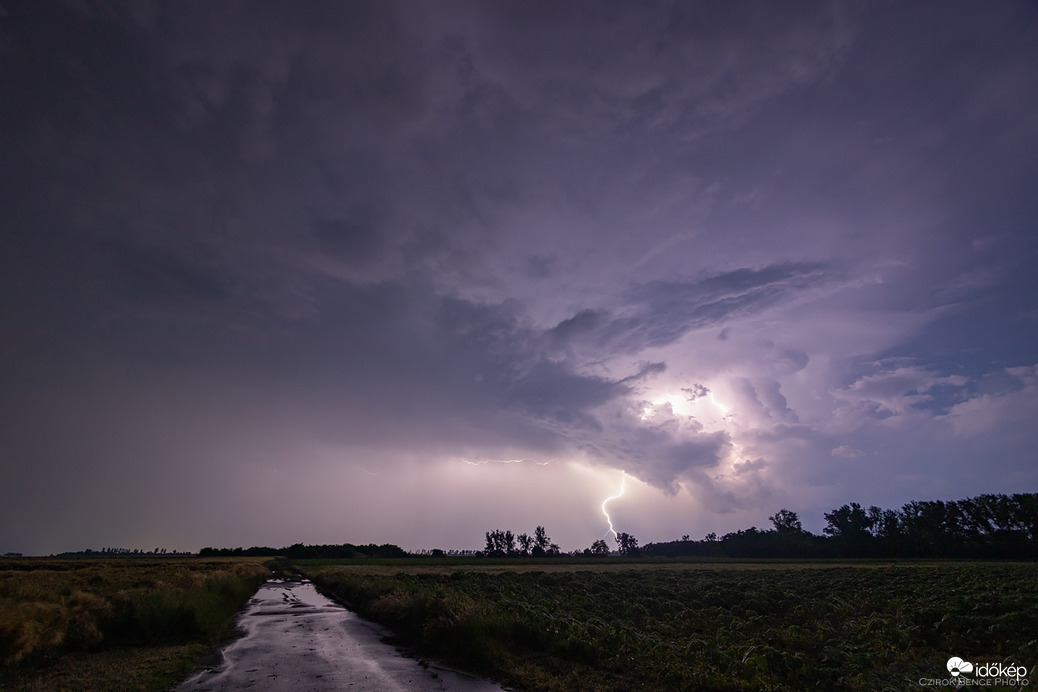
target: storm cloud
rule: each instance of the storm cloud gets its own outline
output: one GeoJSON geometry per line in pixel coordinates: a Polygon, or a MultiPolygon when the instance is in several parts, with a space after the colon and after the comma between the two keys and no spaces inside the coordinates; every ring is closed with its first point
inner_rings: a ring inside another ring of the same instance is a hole
{"type": "Polygon", "coordinates": [[[394,542],[407,547],[476,548],[485,529],[545,525],[566,549],[586,547],[606,530],[597,507],[627,473],[629,494],[610,503],[619,527],[645,542],[760,525],[781,506],[800,512],[806,528],[819,530],[823,511],[850,501],[894,507],[906,501],[1034,489],[1038,350],[1037,202],[1038,166],[1038,12],[1032,5],[925,2],[909,5],[712,3],[370,2],[0,2],[0,470],[0,551],[43,552],[115,545],[196,549],[203,545],[394,542]],[[465,465],[469,459],[537,462],[465,465]]]}

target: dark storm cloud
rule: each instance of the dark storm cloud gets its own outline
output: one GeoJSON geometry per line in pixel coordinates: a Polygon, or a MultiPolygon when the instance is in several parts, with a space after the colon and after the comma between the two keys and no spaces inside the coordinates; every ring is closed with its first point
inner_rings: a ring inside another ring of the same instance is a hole
{"type": "Polygon", "coordinates": [[[95,253],[109,263],[105,274],[112,283],[112,287],[122,296],[136,301],[147,302],[216,301],[228,298],[231,291],[227,283],[226,274],[220,266],[211,264],[209,258],[199,251],[193,256],[186,253],[174,254],[163,248],[153,249],[132,246],[113,238],[99,241],[95,246],[95,253]]]}
{"type": "Polygon", "coordinates": [[[555,342],[563,344],[569,341],[582,338],[587,335],[593,333],[608,323],[612,321],[608,311],[586,308],[579,311],[575,315],[560,322],[550,329],[548,333],[555,342]]]}
{"type": "MultiPolygon", "coordinates": [[[[558,343],[578,342],[591,343],[604,350],[636,353],[646,348],[665,346],[674,342],[690,331],[708,328],[736,319],[759,313],[783,301],[796,298],[799,293],[832,284],[835,280],[832,271],[818,265],[797,265],[781,264],[754,269],[744,268],[691,281],[658,281],[635,286],[627,297],[630,306],[625,314],[617,316],[604,309],[586,308],[551,328],[550,335],[558,343]]],[[[800,353],[796,358],[807,358],[800,353]]]]}
{"type": "Polygon", "coordinates": [[[518,409],[561,426],[560,430],[577,429],[601,431],[602,427],[593,414],[596,409],[630,394],[638,383],[664,371],[665,363],[643,363],[631,374],[618,380],[576,371],[573,363],[550,358],[558,328],[544,332],[521,325],[518,306],[478,304],[449,298],[435,317],[442,334],[436,340],[458,368],[468,371],[464,379],[472,379],[480,392],[493,396],[504,410],[518,409]]]}
{"type": "MultiPolygon", "coordinates": [[[[231,490],[237,477],[313,495],[328,487],[360,487],[343,469],[392,474],[400,493],[412,471],[459,457],[569,459],[620,470],[715,513],[820,497],[882,504],[974,487],[1033,482],[1034,361],[1038,336],[1036,223],[1038,18],[1029,4],[672,3],[114,2],[0,2],[0,407],[0,463],[13,480],[0,491],[0,526],[43,513],[85,527],[75,540],[123,530],[154,507],[152,526],[194,526],[182,541],[207,541],[206,528],[260,520],[265,507],[231,490]],[[178,494],[210,503],[197,520],[178,517],[178,494]],[[287,480],[273,470],[294,465],[309,470],[287,480]],[[980,472],[973,458],[995,459],[980,472]]],[[[576,508],[538,507],[573,525],[576,508]]],[[[57,530],[39,545],[71,548],[57,530]]],[[[422,485],[429,495],[452,487],[449,479],[422,485]]]]}
{"type": "Polygon", "coordinates": [[[373,260],[382,250],[384,233],[380,227],[383,222],[383,215],[373,209],[361,208],[343,218],[329,218],[314,220],[313,231],[323,250],[336,257],[350,264],[362,264],[373,260]]]}
{"type": "Polygon", "coordinates": [[[701,481],[700,471],[714,469],[722,459],[723,452],[731,442],[723,433],[711,433],[701,436],[693,441],[674,442],[669,440],[654,447],[651,440],[640,438],[629,441],[638,445],[638,455],[642,459],[631,465],[631,473],[638,476],[651,485],[672,493],[678,490],[678,481],[691,482],[701,481]]]}
{"type": "Polygon", "coordinates": [[[705,328],[767,309],[782,300],[794,297],[797,292],[832,281],[832,277],[820,265],[776,265],[757,269],[744,268],[712,276],[693,282],[652,282],[636,289],[633,299],[643,307],[644,319],[637,327],[638,334],[632,338],[639,347],[664,345],[675,340],[688,330],[705,328]]]}
{"type": "Polygon", "coordinates": [[[731,437],[723,431],[706,432],[700,430],[690,437],[676,435],[676,425],[674,421],[645,426],[631,416],[624,416],[613,421],[607,434],[587,443],[587,452],[607,463],[619,466],[640,480],[669,493],[678,492],[681,483],[692,485],[709,485],[709,475],[714,472],[731,444],[731,437]]]}
{"type": "Polygon", "coordinates": [[[565,424],[600,430],[601,426],[582,410],[598,406],[630,391],[622,385],[597,377],[579,376],[567,371],[565,367],[558,363],[542,362],[515,382],[510,391],[510,398],[538,415],[547,415],[565,424]]]}
{"type": "Polygon", "coordinates": [[[633,135],[678,132],[683,139],[690,139],[716,129],[736,126],[758,103],[794,84],[822,78],[837,62],[848,40],[844,8],[834,5],[801,6],[792,10],[735,3],[722,4],[670,3],[661,6],[585,3],[531,3],[480,6],[492,41],[482,47],[489,74],[500,79],[529,109],[552,109],[554,129],[564,137],[590,139],[621,133],[625,139],[633,135]],[[577,26],[583,39],[573,40],[577,26]],[[737,33],[743,40],[729,41],[737,33]]]}

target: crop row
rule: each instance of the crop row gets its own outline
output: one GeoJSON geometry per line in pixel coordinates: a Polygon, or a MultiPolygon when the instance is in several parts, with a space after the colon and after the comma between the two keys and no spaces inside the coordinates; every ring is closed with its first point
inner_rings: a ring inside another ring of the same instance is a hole
{"type": "Polygon", "coordinates": [[[423,654],[435,655],[526,689],[605,689],[788,690],[808,688],[862,690],[906,689],[921,677],[939,677],[951,655],[1032,665],[1038,660],[1038,570],[1035,566],[982,563],[945,563],[933,565],[752,570],[663,570],[504,572],[464,570],[440,574],[405,572],[388,575],[354,572],[348,566],[302,567],[318,584],[350,602],[360,613],[390,626],[401,640],[423,654]]]}

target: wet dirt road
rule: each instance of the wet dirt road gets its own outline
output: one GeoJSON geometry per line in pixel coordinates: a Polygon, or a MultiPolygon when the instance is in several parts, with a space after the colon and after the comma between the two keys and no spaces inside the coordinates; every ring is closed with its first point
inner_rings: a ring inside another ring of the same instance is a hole
{"type": "Polygon", "coordinates": [[[311,583],[271,581],[262,586],[239,617],[239,626],[246,634],[222,650],[222,663],[197,673],[176,688],[176,692],[228,691],[233,690],[316,692],[347,690],[355,692],[373,691],[440,690],[467,692],[499,692],[503,689],[496,684],[431,664],[427,667],[412,659],[405,658],[391,645],[381,642],[382,630],[317,592],[311,583]]]}

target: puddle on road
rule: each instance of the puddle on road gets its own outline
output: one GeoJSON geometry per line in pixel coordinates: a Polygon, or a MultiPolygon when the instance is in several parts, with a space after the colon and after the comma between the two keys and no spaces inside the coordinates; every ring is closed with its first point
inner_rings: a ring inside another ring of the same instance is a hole
{"type": "Polygon", "coordinates": [[[396,648],[382,641],[383,630],[319,593],[311,582],[270,581],[261,587],[239,616],[239,628],[246,633],[222,650],[222,663],[197,673],[176,688],[176,692],[211,692],[246,689],[270,691],[315,692],[350,690],[357,692],[424,690],[471,692],[501,692],[502,688],[491,682],[433,665],[426,667],[400,654],[396,648]]]}

